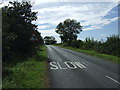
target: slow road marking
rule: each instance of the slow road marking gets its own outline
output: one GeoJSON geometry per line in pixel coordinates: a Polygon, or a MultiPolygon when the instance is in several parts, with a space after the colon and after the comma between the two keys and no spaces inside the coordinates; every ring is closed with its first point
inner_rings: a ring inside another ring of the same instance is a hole
{"type": "Polygon", "coordinates": [[[77,62],[69,62],[71,61],[67,62],[69,61],[62,62],[61,59],[60,60],[61,62],[50,62],[50,69],[56,70],[59,69],[78,69],[76,68],[85,69],[87,67],[82,64],[83,63],[77,62]]]}
{"type": "Polygon", "coordinates": [[[47,48],[50,50],[52,50],[52,48],[50,47],[47,48]]]}
{"type": "Polygon", "coordinates": [[[88,66],[86,63],[82,62],[84,65],[88,66]]]}

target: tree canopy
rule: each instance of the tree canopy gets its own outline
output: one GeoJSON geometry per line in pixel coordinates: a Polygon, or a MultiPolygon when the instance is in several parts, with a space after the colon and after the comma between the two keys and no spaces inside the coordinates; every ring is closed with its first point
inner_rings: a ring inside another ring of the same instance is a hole
{"type": "Polygon", "coordinates": [[[37,18],[36,14],[38,13],[31,10],[32,6],[30,3],[26,2],[18,2],[14,1],[16,2],[9,2],[9,5],[2,8],[2,19],[3,17],[2,22],[3,22],[2,27],[2,36],[3,44],[2,42],[3,50],[3,59],[6,60],[11,59],[9,58],[13,59],[12,55],[13,56],[18,55],[22,56],[27,54],[27,55],[31,53],[34,53],[36,50],[36,48],[40,42],[43,43],[41,42],[42,38],[40,34],[37,30],[37,25],[33,24],[32,21],[35,21],[37,18]],[[33,32],[36,32],[36,35],[39,39],[39,43],[37,42],[34,43],[30,41],[30,37],[32,36],[33,32]]]}
{"type": "Polygon", "coordinates": [[[82,26],[79,24],[81,23],[76,21],[78,20],[71,19],[66,19],[64,22],[60,22],[57,26],[55,30],[60,36],[61,40],[63,43],[66,42],[70,42],[74,40],[77,40],[77,34],[79,34],[82,30],[82,26]]]}
{"type": "Polygon", "coordinates": [[[51,36],[48,36],[44,37],[45,44],[55,44],[57,41],[56,42],[55,37],[51,36]]]}

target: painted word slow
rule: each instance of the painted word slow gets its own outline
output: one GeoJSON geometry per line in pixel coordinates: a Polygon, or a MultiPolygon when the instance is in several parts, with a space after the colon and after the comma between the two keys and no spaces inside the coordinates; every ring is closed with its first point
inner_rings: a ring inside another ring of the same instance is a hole
{"type": "Polygon", "coordinates": [[[50,62],[50,69],[56,70],[57,69],[73,69],[82,68],[80,69],[85,68],[86,68],[86,66],[79,62],[50,62]]]}

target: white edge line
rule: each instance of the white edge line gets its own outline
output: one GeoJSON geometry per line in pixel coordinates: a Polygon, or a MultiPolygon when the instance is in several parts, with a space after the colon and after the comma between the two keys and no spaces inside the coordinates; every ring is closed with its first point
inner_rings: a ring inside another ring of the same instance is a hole
{"type": "Polygon", "coordinates": [[[65,54],[64,56],[69,56],[65,54]]]}
{"type": "Polygon", "coordinates": [[[48,53],[47,55],[48,59],[50,57],[48,53]]]}
{"type": "Polygon", "coordinates": [[[48,57],[49,59],[49,54],[48,57]]]}
{"type": "Polygon", "coordinates": [[[63,61],[59,58],[58,56],[59,61],[63,61]]]}
{"type": "Polygon", "coordinates": [[[112,78],[106,75],[106,77],[119,84],[120,84],[119,82],[112,78]]]}

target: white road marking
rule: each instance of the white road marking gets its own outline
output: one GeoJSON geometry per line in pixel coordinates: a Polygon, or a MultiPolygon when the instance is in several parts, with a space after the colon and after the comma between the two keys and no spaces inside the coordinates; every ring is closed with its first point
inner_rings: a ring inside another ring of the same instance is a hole
{"type": "Polygon", "coordinates": [[[106,75],[106,77],[115,82],[119,84],[120,84],[118,81],[106,75]]]}
{"type": "Polygon", "coordinates": [[[50,57],[48,53],[48,59],[50,57]]]}
{"type": "Polygon", "coordinates": [[[48,59],[50,57],[48,53],[47,55],[48,59]]]}
{"type": "Polygon", "coordinates": [[[84,65],[79,62],[72,62],[73,64],[81,68],[86,68],[84,65]]]}
{"type": "Polygon", "coordinates": [[[59,61],[63,61],[59,58],[58,56],[59,61]]]}
{"type": "Polygon", "coordinates": [[[85,63],[83,62],[80,63],[82,63],[87,66],[89,66],[85,63]]]}
{"type": "Polygon", "coordinates": [[[84,68],[86,68],[84,65],[79,62],[78,61],[79,65],[80,65],[84,68]]]}
{"type": "MultiPolygon", "coordinates": [[[[68,68],[72,69],[76,69],[77,68],[74,64],[70,62],[64,62],[67,66],[68,68]],[[71,63],[74,67],[69,66],[69,64],[67,63],[71,63]]],[[[81,68],[82,68],[82,67],[81,66],[81,68]]]]}
{"type": "Polygon", "coordinates": [[[64,56],[69,56],[65,54],[64,56]]]}
{"type": "Polygon", "coordinates": [[[56,62],[58,65],[60,69],[68,69],[63,67],[62,67],[59,62],[56,62]]]}
{"type": "Polygon", "coordinates": [[[58,69],[58,65],[57,67],[56,62],[50,62],[51,67],[50,68],[50,69],[54,69],[54,70],[58,69]]]}
{"type": "Polygon", "coordinates": [[[52,48],[50,47],[47,48],[50,50],[52,50],[52,48]]]}
{"type": "MultiPolygon", "coordinates": [[[[86,67],[82,64],[80,62],[68,62],[67,60],[66,62],[63,62],[63,65],[65,64],[65,66],[62,66],[61,63],[58,62],[50,62],[50,69],[54,69],[55,71],[56,69],[68,69],[69,68],[69,69],[77,69],[77,68],[85,69],[86,67]],[[66,68],[65,66],[67,66],[66,68]],[[72,66],[71,66],[72,65],[72,66]],[[68,67],[68,68],[67,68],[68,67]]],[[[61,60],[60,58],[59,60],[61,60]]]]}

